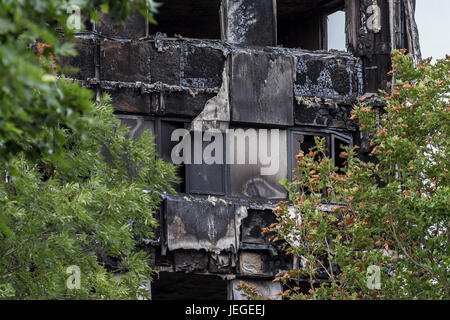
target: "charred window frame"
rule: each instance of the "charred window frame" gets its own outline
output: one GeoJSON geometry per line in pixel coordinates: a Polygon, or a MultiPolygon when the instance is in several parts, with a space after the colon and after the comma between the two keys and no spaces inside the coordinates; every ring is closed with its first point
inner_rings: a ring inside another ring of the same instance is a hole
{"type": "Polygon", "coordinates": [[[338,11],[345,10],[345,0],[317,0],[313,1],[305,0],[277,0],[277,33],[278,45],[290,48],[299,48],[309,50],[328,50],[328,43],[327,24],[328,16],[338,11]]]}
{"type": "Polygon", "coordinates": [[[209,39],[221,39],[221,34],[220,11],[221,0],[170,0],[168,1],[163,1],[161,7],[158,8],[158,13],[154,15],[158,25],[150,24],[149,29],[150,34],[162,33],[172,38],[176,35],[180,35],[186,38],[209,39]]]}
{"type": "MultiPolygon", "coordinates": [[[[223,144],[224,155],[223,164],[213,164],[209,165],[204,163],[203,154],[204,148],[213,141],[203,142],[202,153],[202,164],[194,164],[193,154],[194,150],[194,132],[190,131],[191,141],[191,160],[192,164],[179,164],[177,174],[182,181],[178,184],[174,186],[175,190],[179,193],[186,194],[223,195],[227,195],[227,175],[228,169],[225,163],[225,138],[223,144]]],[[[171,141],[172,132],[177,129],[188,129],[191,123],[189,120],[177,118],[160,118],[157,123],[157,140],[158,150],[164,161],[172,163],[171,153],[173,148],[181,141],[181,137],[178,141],[171,141]]]]}
{"type": "MultiPolygon", "coordinates": [[[[172,163],[171,153],[173,148],[180,142],[178,141],[171,141],[171,136],[174,130],[179,129],[185,129],[189,123],[185,119],[169,118],[160,118],[158,120],[156,129],[157,133],[157,148],[160,155],[163,160],[167,162],[172,163]]],[[[186,166],[187,165],[183,164],[178,165],[177,175],[182,181],[178,184],[173,185],[173,188],[179,193],[186,193],[186,166]]]]}
{"type": "MultiPolygon", "coordinates": [[[[186,192],[190,194],[219,195],[226,195],[227,185],[227,180],[228,167],[226,164],[226,142],[223,136],[222,146],[223,154],[222,164],[206,164],[203,157],[204,148],[213,142],[213,136],[211,141],[202,141],[202,164],[194,164],[192,158],[192,164],[186,165],[186,192]]],[[[191,132],[192,151],[195,152],[194,145],[194,132],[191,132]]],[[[204,134],[202,131],[202,138],[204,134]]]]}
{"type": "Polygon", "coordinates": [[[288,173],[289,179],[293,179],[293,171],[297,166],[296,156],[300,150],[304,152],[309,152],[309,148],[315,145],[314,140],[315,136],[326,138],[326,142],[327,156],[333,158],[337,167],[341,169],[344,165],[345,159],[341,159],[339,156],[344,149],[342,149],[342,145],[347,146],[351,148],[353,145],[353,140],[351,135],[330,130],[317,130],[307,128],[303,129],[290,129],[288,136],[288,173]],[[302,142],[303,146],[300,144],[298,139],[303,136],[307,142],[302,142]]]}
{"type": "MultiPolygon", "coordinates": [[[[279,183],[280,180],[288,177],[288,162],[286,158],[288,154],[287,149],[287,130],[279,129],[279,139],[278,143],[280,148],[277,155],[270,155],[273,161],[274,156],[278,156],[278,172],[273,175],[261,175],[261,169],[268,166],[263,166],[258,155],[256,155],[256,160],[257,164],[250,164],[250,138],[245,138],[246,153],[245,156],[245,164],[238,164],[237,159],[238,155],[237,150],[238,146],[236,137],[234,143],[235,151],[233,152],[235,159],[231,159],[233,164],[228,165],[228,172],[227,176],[228,184],[228,190],[227,194],[232,197],[241,198],[245,198],[261,200],[285,200],[287,197],[287,192],[283,186],[279,183]]],[[[247,134],[249,129],[255,130],[258,141],[258,154],[259,152],[259,130],[267,130],[267,136],[270,137],[270,144],[273,140],[271,130],[276,128],[258,127],[249,127],[233,126],[229,129],[238,130],[244,130],[247,134]]],[[[268,144],[266,150],[271,150],[268,144]]]]}

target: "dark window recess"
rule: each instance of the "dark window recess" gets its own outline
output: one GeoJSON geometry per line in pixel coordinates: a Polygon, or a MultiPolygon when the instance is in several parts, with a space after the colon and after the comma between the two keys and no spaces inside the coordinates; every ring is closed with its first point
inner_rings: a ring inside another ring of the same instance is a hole
{"type": "Polygon", "coordinates": [[[287,134],[285,130],[279,130],[279,142],[274,146],[278,146],[278,150],[272,150],[272,133],[267,132],[267,157],[270,153],[271,160],[270,164],[264,166],[261,160],[259,147],[260,143],[259,139],[260,129],[256,130],[250,129],[242,129],[248,134],[234,139],[234,159],[231,159],[231,154],[226,156],[232,161],[229,167],[229,175],[230,181],[229,185],[230,191],[230,195],[234,197],[242,197],[256,199],[268,199],[275,200],[284,199],[288,196],[284,187],[278,182],[287,177],[287,134]],[[245,145],[245,159],[244,164],[238,162],[238,157],[239,145],[245,145]],[[250,137],[257,138],[256,149],[252,148],[250,137]],[[272,167],[273,171],[263,175],[263,169],[272,167]],[[278,161],[278,168],[274,167],[278,161]]]}
{"type": "MultiPolygon", "coordinates": [[[[192,164],[186,165],[186,171],[187,193],[223,195],[225,194],[225,154],[223,154],[221,163],[217,164],[206,164],[203,155],[206,147],[211,146],[215,143],[215,139],[213,136],[211,141],[203,142],[202,155],[202,164],[193,164],[195,160],[191,158],[192,164]]],[[[193,133],[191,133],[192,148],[192,152],[195,152],[194,145],[193,133]]],[[[217,150],[211,150],[212,156],[215,157],[217,150]]],[[[225,150],[224,140],[222,142],[222,150],[225,150]]]]}
{"type": "Polygon", "coordinates": [[[332,137],[333,141],[332,143],[333,145],[333,151],[332,158],[333,156],[335,162],[335,166],[336,166],[340,169],[344,168],[346,164],[346,160],[345,158],[341,158],[340,154],[346,150],[342,147],[347,147],[351,145],[349,141],[345,140],[343,140],[335,136],[332,137]]]}
{"type": "Polygon", "coordinates": [[[329,15],[345,7],[345,0],[277,0],[277,33],[278,45],[290,48],[299,48],[309,50],[327,50],[328,41],[327,38],[327,19],[329,15]]]}
{"type": "MultiPolygon", "coordinates": [[[[322,135],[318,134],[314,136],[309,134],[299,133],[292,133],[292,142],[291,167],[292,169],[297,167],[297,162],[296,157],[301,151],[305,154],[309,153],[311,148],[315,147],[315,136],[322,137],[326,137],[326,135],[322,135]]],[[[327,137],[326,147],[329,149],[329,141],[327,137]]]]}
{"type": "Polygon", "coordinates": [[[158,32],[166,34],[169,38],[177,34],[187,38],[210,39],[221,39],[220,16],[220,0],[171,0],[162,2],[162,6],[158,9],[159,13],[155,14],[155,18],[159,24],[156,25],[150,24],[150,34],[155,34],[158,32]]]}
{"type": "Polygon", "coordinates": [[[151,286],[152,296],[152,300],[227,300],[227,281],[215,276],[197,275],[182,273],[176,273],[160,272],[158,276],[153,280],[151,286]]]}
{"type": "Polygon", "coordinates": [[[292,170],[297,167],[297,162],[296,157],[302,150],[304,154],[309,153],[310,149],[315,146],[314,136],[322,137],[326,137],[326,150],[327,154],[333,158],[335,162],[335,166],[342,169],[345,165],[346,159],[340,158],[340,154],[344,151],[343,146],[352,146],[352,141],[351,137],[344,136],[339,134],[329,133],[316,133],[316,134],[292,131],[291,133],[290,144],[290,177],[292,180],[292,170]]]}
{"type": "MultiPolygon", "coordinates": [[[[172,156],[171,158],[172,149],[182,140],[176,141],[171,141],[171,136],[174,130],[179,129],[185,129],[185,122],[169,121],[161,121],[160,123],[158,143],[159,145],[159,149],[162,159],[167,162],[172,162],[172,156]]],[[[186,178],[185,180],[186,172],[186,166],[183,164],[178,165],[177,175],[182,181],[178,184],[173,186],[175,190],[179,193],[186,193],[186,178]]]]}

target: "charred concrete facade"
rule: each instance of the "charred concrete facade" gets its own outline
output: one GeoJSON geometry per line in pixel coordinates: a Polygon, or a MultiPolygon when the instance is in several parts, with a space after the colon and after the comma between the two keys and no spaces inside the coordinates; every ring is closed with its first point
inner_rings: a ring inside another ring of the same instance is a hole
{"type": "Polygon", "coordinates": [[[166,161],[171,161],[171,151],[178,141],[171,141],[171,133],[178,128],[193,130],[194,121],[202,121],[205,127],[223,131],[227,128],[279,129],[279,169],[276,175],[263,177],[260,173],[261,163],[249,165],[217,164],[188,164],[180,166],[179,174],[183,181],[177,186],[178,196],[162,195],[164,199],[159,215],[160,226],[154,239],[147,239],[142,245],[152,256],[151,266],[159,273],[151,287],[154,299],[195,298],[241,299],[235,285],[242,279],[257,284],[267,297],[273,296],[283,288],[271,281],[274,276],[296,267],[296,261],[280,252],[278,245],[260,232],[276,220],[273,211],[278,200],[287,200],[287,194],[279,184],[279,180],[290,177],[297,152],[310,148],[316,135],[326,137],[329,150],[337,165],[342,165],[338,157],[342,145],[359,144],[363,158],[369,152],[355,122],[350,119],[351,106],[361,101],[371,104],[380,104],[375,94],[380,89],[389,90],[393,80],[387,74],[390,69],[390,53],[392,49],[405,48],[419,60],[420,51],[414,18],[415,0],[166,0],[155,18],[159,25],[152,25],[136,12],[120,29],[105,15],[89,30],[77,35],[78,57],[66,59],[61,64],[77,67],[79,71],[71,77],[100,94],[106,92],[111,94],[117,115],[136,137],[145,129],[155,135],[159,152],[166,161]],[[346,11],[347,52],[327,51],[327,16],[338,10],[346,11]]]}

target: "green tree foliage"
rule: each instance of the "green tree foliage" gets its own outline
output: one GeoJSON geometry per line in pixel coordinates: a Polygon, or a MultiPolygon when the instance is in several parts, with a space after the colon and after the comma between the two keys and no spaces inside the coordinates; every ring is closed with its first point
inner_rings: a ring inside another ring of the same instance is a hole
{"type": "MultiPolygon", "coordinates": [[[[285,182],[291,201],[281,203],[276,213],[278,222],[265,230],[275,233],[274,240],[284,240],[286,251],[298,258],[301,266],[276,279],[290,288],[283,293],[284,298],[295,299],[449,299],[449,295],[450,179],[449,171],[450,151],[449,99],[450,95],[450,56],[432,65],[428,59],[416,65],[403,52],[394,51],[392,58],[396,82],[392,95],[383,94],[386,107],[382,110],[362,105],[355,107],[353,117],[359,119],[361,130],[370,142],[374,162],[363,162],[356,156],[358,146],[341,154],[347,161],[347,168],[339,171],[327,154],[323,140],[316,139],[317,145],[306,154],[301,153],[297,156],[298,164],[293,181],[285,182]],[[300,285],[300,280],[308,284],[306,289],[300,285]],[[377,282],[377,266],[381,272],[377,282]]],[[[259,298],[254,288],[242,286],[244,293],[251,298],[259,298]]]]}
{"type": "Polygon", "coordinates": [[[48,154],[36,162],[26,159],[23,153],[13,158],[8,167],[1,165],[0,198],[0,210],[3,215],[3,222],[11,231],[0,233],[0,298],[39,299],[93,298],[98,299],[131,299],[147,294],[139,287],[146,278],[150,279],[149,257],[142,251],[135,250],[143,239],[151,239],[156,222],[153,214],[159,207],[161,193],[171,190],[170,183],[176,181],[175,168],[158,157],[152,138],[147,132],[138,140],[127,138],[128,127],[122,126],[114,115],[112,106],[102,102],[96,106],[92,114],[85,115],[96,122],[83,128],[84,140],[79,134],[65,128],[58,128],[59,133],[67,142],[65,150],[58,159],[48,154]],[[81,272],[81,290],[70,290],[66,287],[67,267],[72,265],[80,266],[81,272]]]}
{"type": "Polygon", "coordinates": [[[92,93],[86,89],[80,88],[77,84],[65,81],[58,81],[55,75],[53,61],[68,55],[77,55],[70,40],[74,37],[74,30],[67,28],[67,21],[70,15],[67,10],[73,3],[80,7],[82,21],[97,18],[100,8],[115,20],[124,21],[135,8],[154,22],[152,15],[156,7],[154,1],[140,0],[21,0],[1,0],[0,6],[0,161],[8,160],[12,156],[23,151],[27,157],[37,158],[43,153],[53,153],[57,155],[61,152],[65,143],[64,136],[57,130],[57,126],[64,126],[78,132],[83,126],[83,122],[89,120],[81,115],[90,112],[92,93]],[[37,57],[35,49],[37,42],[46,44],[45,49],[37,57]]]}
{"type": "Polygon", "coordinates": [[[81,18],[97,18],[99,8],[115,20],[124,21],[136,8],[151,21],[156,4],[147,0],[1,0],[0,5],[0,298],[33,299],[61,299],[72,298],[115,299],[145,297],[147,293],[140,287],[144,279],[151,278],[148,255],[138,249],[140,242],[151,237],[156,223],[154,212],[159,208],[160,198],[158,194],[173,190],[170,186],[176,179],[174,167],[158,159],[152,138],[145,133],[139,141],[127,138],[128,127],[120,127],[107,98],[101,103],[93,104],[92,92],[56,75],[59,70],[54,62],[63,56],[76,54],[70,41],[74,35],[66,26],[68,5],[75,4],[81,7],[81,18]],[[68,278],[67,267],[77,265],[82,273],[80,290],[70,290],[66,284],[68,278]],[[35,49],[38,43],[46,44],[38,56],[35,49]]]}

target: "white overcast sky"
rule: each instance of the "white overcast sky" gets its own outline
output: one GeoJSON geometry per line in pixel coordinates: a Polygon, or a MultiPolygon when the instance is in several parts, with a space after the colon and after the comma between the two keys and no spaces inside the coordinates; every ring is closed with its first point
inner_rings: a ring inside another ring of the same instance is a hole
{"type": "MultiPolygon", "coordinates": [[[[435,58],[444,58],[446,54],[450,54],[450,0],[417,0],[416,15],[416,21],[418,26],[422,55],[423,58],[431,57],[435,58]]],[[[345,50],[345,18],[343,12],[337,12],[329,17],[329,49],[336,49],[345,50]]]]}

